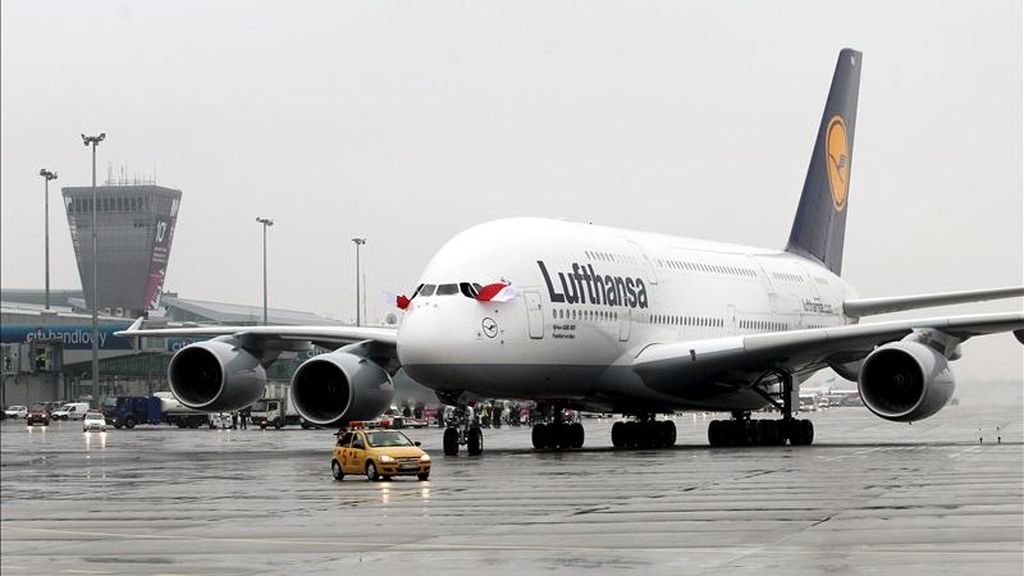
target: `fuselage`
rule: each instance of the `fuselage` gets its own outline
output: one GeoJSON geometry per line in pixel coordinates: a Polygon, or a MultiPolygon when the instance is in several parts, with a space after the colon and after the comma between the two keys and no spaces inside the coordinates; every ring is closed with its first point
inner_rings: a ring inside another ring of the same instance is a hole
{"type": "Polygon", "coordinates": [[[676,408],[751,409],[765,405],[764,399],[746,389],[713,381],[691,383],[686,393],[663,394],[647,388],[631,369],[631,361],[643,349],[654,344],[841,325],[849,321],[842,314],[842,302],[854,296],[851,287],[827,269],[807,259],[784,252],[549,219],[515,218],[483,223],[450,239],[430,261],[398,331],[398,357],[408,374],[426,386],[445,392],[467,392],[487,397],[569,399],[580,406],[618,411],[662,411],[676,408]],[[519,293],[507,302],[481,302],[473,297],[476,285],[507,282],[519,293]]]}

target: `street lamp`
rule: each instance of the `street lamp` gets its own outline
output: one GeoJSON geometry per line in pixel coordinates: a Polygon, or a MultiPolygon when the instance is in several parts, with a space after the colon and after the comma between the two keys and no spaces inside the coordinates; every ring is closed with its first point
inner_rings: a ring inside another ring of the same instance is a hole
{"type": "Polygon", "coordinates": [[[93,402],[99,402],[99,374],[98,351],[98,321],[97,314],[99,304],[97,282],[97,202],[96,179],[96,146],[105,139],[105,132],[95,136],[88,136],[81,134],[84,146],[92,148],[92,191],[91,214],[92,262],[92,305],[90,306],[92,315],[92,356],[91,360],[92,370],[92,390],[93,402]]]}
{"type": "Polygon", "coordinates": [[[49,262],[49,227],[48,204],[48,184],[50,180],[54,180],[58,177],[57,173],[44,168],[39,171],[39,175],[44,178],[44,202],[45,208],[44,215],[45,221],[44,225],[45,233],[45,309],[50,310],[50,285],[49,262]]]}
{"type": "Polygon", "coordinates": [[[273,219],[258,217],[255,220],[263,226],[263,325],[268,325],[268,311],[267,288],[267,228],[273,225],[273,219]]]}
{"type": "Polygon", "coordinates": [[[350,239],[355,243],[356,253],[356,326],[361,326],[360,303],[360,247],[366,244],[366,238],[357,238],[359,237],[350,239]]]}

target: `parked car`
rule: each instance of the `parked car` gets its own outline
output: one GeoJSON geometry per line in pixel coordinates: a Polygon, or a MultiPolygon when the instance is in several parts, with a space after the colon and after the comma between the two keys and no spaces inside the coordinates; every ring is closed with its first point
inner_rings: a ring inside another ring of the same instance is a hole
{"type": "Polygon", "coordinates": [[[53,418],[59,420],[65,420],[82,419],[89,410],[89,404],[86,402],[73,402],[64,404],[60,409],[53,412],[53,418]]]}
{"type": "Polygon", "coordinates": [[[15,419],[20,418],[26,418],[28,411],[28,407],[24,405],[13,405],[6,409],[5,413],[7,417],[15,419]]]}
{"type": "Polygon", "coordinates": [[[38,424],[45,426],[48,426],[50,422],[50,415],[45,405],[41,404],[33,405],[26,415],[26,423],[31,426],[38,424]]]}
{"type": "Polygon", "coordinates": [[[94,431],[106,431],[106,421],[103,414],[100,412],[89,412],[84,415],[83,424],[83,432],[94,431]]]}

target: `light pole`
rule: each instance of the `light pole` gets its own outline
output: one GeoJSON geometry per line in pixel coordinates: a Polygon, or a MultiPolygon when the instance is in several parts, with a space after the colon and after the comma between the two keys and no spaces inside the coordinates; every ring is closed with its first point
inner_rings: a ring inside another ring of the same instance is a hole
{"type": "Polygon", "coordinates": [[[44,168],[39,171],[39,175],[44,178],[44,204],[45,208],[44,212],[45,224],[44,222],[45,236],[45,309],[50,310],[50,285],[49,262],[49,227],[48,204],[48,184],[50,180],[54,180],[58,177],[57,173],[44,168]]]}
{"type": "Polygon", "coordinates": [[[96,179],[96,146],[105,139],[105,132],[95,136],[81,135],[84,145],[92,148],[92,191],[91,214],[92,262],[92,297],[91,310],[92,330],[91,334],[92,350],[91,366],[92,370],[92,390],[93,402],[99,403],[99,374],[98,351],[98,309],[99,303],[97,283],[97,202],[96,179]]]}
{"type": "Polygon", "coordinates": [[[273,219],[258,217],[255,220],[263,226],[263,325],[268,325],[268,311],[267,288],[267,228],[273,225],[273,219]]]}
{"type": "Polygon", "coordinates": [[[360,238],[358,237],[350,239],[355,243],[356,253],[356,326],[360,326],[361,322],[360,307],[361,309],[360,298],[360,247],[366,244],[366,238],[360,238]]]}

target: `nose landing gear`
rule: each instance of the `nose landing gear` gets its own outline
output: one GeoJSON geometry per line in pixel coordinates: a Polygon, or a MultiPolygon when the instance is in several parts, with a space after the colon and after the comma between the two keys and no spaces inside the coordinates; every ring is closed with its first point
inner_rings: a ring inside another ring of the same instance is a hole
{"type": "Polygon", "coordinates": [[[468,406],[464,404],[457,404],[451,417],[446,420],[446,426],[443,436],[443,451],[446,456],[457,456],[461,445],[465,445],[469,455],[474,456],[482,454],[483,448],[483,433],[479,426],[474,420],[468,406]]]}

